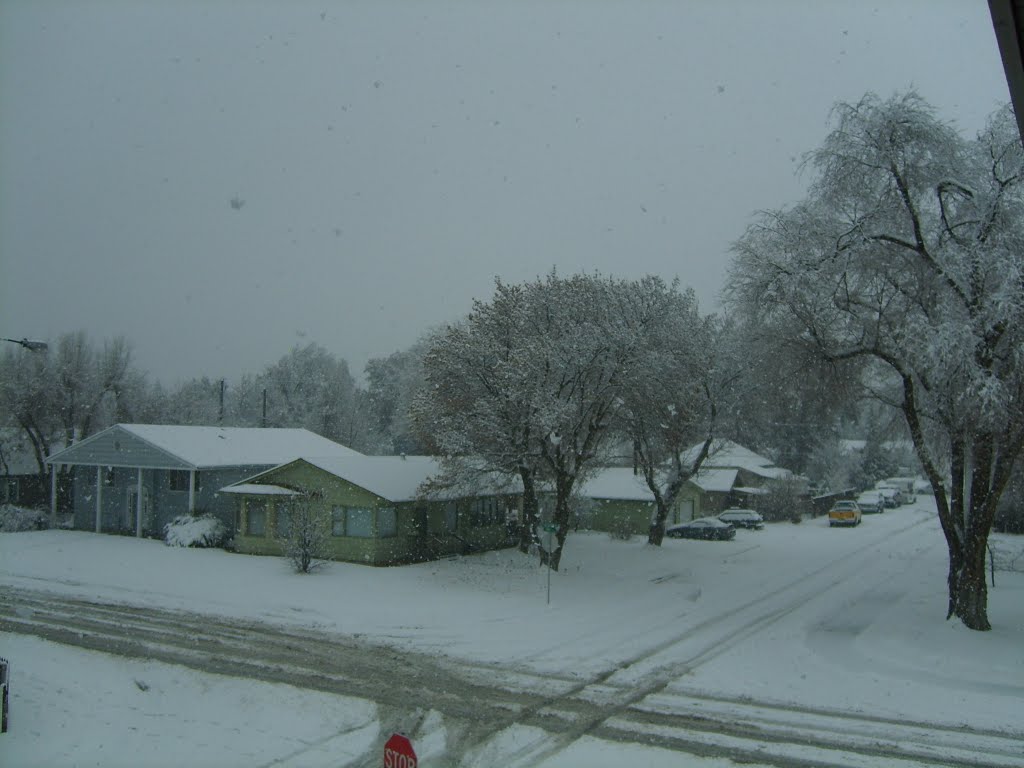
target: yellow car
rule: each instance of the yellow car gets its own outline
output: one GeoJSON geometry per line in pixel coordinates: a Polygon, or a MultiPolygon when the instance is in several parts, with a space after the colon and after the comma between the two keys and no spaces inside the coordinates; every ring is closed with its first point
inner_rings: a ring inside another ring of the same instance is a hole
{"type": "Polygon", "coordinates": [[[844,500],[835,502],[830,510],[828,514],[829,522],[830,527],[837,526],[856,526],[860,524],[862,520],[862,511],[855,501],[844,500]]]}

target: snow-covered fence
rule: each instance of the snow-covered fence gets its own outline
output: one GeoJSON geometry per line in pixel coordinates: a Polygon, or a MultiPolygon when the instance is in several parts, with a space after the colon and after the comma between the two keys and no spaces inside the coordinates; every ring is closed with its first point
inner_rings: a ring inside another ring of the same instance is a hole
{"type": "Polygon", "coordinates": [[[995,540],[990,539],[988,543],[989,564],[991,583],[995,587],[995,575],[996,571],[1007,572],[1024,572],[1024,543],[1000,538],[995,540]]]}

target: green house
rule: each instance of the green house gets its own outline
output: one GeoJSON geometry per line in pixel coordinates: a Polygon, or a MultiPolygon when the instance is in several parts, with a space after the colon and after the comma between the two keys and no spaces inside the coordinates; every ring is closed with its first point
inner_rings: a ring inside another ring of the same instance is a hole
{"type": "MultiPolygon", "coordinates": [[[[656,514],[656,505],[653,495],[642,476],[633,472],[630,467],[611,467],[602,469],[586,481],[577,493],[581,498],[579,512],[580,527],[591,530],[604,531],[624,535],[647,534],[656,514]]],[[[702,492],[694,483],[686,483],[669,512],[666,526],[688,521],[703,514],[702,492]]]]}
{"type": "Polygon", "coordinates": [[[234,549],[241,553],[279,555],[283,553],[282,539],[286,536],[293,513],[303,504],[321,519],[329,533],[327,548],[332,559],[380,566],[428,560],[447,556],[512,546],[510,523],[518,517],[521,495],[495,485],[470,496],[434,493],[426,496],[420,491],[424,483],[441,472],[435,457],[413,456],[360,456],[297,459],[221,489],[236,498],[234,549]]]}

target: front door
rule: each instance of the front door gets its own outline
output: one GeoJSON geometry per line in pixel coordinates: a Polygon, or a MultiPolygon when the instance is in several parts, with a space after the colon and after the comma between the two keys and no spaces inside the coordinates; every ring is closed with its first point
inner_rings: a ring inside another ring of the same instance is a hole
{"type": "Polygon", "coordinates": [[[692,499],[684,499],[675,504],[673,510],[673,516],[672,524],[678,524],[683,522],[687,522],[693,519],[694,515],[694,503],[692,499]]]}
{"type": "MultiPolygon", "coordinates": [[[[138,494],[138,486],[132,485],[127,490],[126,506],[124,510],[124,515],[122,527],[126,530],[134,532],[136,529],[136,517],[138,494]]],[[[149,488],[144,486],[142,490],[142,513],[143,529],[150,519],[151,513],[151,502],[149,488]]]]}

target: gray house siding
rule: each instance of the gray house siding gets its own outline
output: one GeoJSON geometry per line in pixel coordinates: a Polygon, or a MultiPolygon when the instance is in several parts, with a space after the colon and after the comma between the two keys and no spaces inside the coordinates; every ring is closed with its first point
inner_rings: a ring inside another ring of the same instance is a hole
{"type": "Polygon", "coordinates": [[[114,426],[50,455],[47,461],[51,468],[51,480],[66,476],[72,484],[56,493],[50,506],[70,500],[74,527],[82,530],[132,533],[139,536],[162,536],[165,525],[179,515],[195,512],[208,512],[220,518],[233,533],[235,505],[232,497],[220,494],[221,488],[291,460],[306,451],[321,457],[360,456],[357,452],[302,429],[273,429],[127,424],[114,426]]]}
{"type": "Polygon", "coordinates": [[[111,467],[134,467],[173,469],[191,469],[190,465],[182,460],[142,440],[128,432],[116,426],[84,440],[68,449],[64,454],[72,464],[111,467]]]}
{"type": "MultiPolygon", "coordinates": [[[[136,511],[134,497],[138,487],[138,469],[133,467],[99,467],[101,480],[101,532],[134,534],[136,528],[136,511]]],[[[179,515],[189,514],[189,496],[187,485],[181,490],[171,490],[170,471],[165,468],[143,468],[142,474],[143,508],[142,532],[144,536],[162,536],[165,525],[179,515]]],[[[194,510],[216,515],[233,534],[235,521],[235,504],[232,496],[219,493],[219,489],[268,469],[270,465],[247,466],[196,471],[194,510]]],[[[93,531],[96,527],[97,467],[78,466],[75,474],[74,493],[74,525],[76,529],[93,531]]]]}

